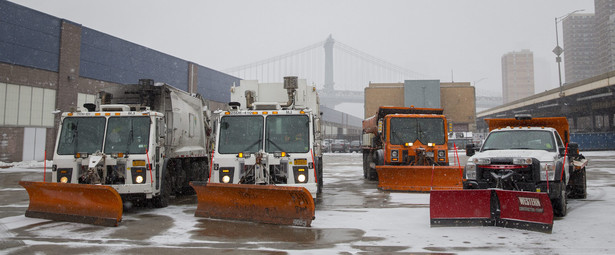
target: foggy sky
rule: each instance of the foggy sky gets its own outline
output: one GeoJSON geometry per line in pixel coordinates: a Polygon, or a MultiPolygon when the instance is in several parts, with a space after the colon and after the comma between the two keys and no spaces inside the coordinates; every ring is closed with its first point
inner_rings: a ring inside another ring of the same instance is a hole
{"type": "MultiPolygon", "coordinates": [[[[283,0],[231,0],[209,1],[191,0],[169,1],[131,1],[111,0],[99,1],[65,0],[56,1],[40,0],[11,0],[14,2],[159,51],[218,70],[239,66],[299,49],[325,39],[330,34],[340,42],[392,63],[445,82],[451,81],[453,72],[455,82],[476,82],[478,95],[501,94],[501,56],[509,52],[530,49],[534,54],[536,94],[558,86],[557,67],[552,50],[555,46],[555,18],[579,9],[586,9],[582,13],[594,13],[593,0],[389,0],[307,0],[303,1],[283,0]]],[[[561,22],[559,28],[561,46],[562,44],[561,22]]]]}

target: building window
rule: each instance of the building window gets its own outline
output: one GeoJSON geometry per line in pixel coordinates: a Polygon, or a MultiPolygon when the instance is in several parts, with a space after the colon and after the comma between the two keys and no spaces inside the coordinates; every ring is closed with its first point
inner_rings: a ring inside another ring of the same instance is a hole
{"type": "Polygon", "coordinates": [[[0,83],[0,126],[24,126],[53,127],[54,123],[53,112],[55,108],[56,91],[51,89],[47,89],[3,83],[0,83]]]}
{"type": "Polygon", "coordinates": [[[597,115],[599,116],[595,116],[595,125],[596,129],[602,129],[604,127],[603,122],[603,116],[601,115],[597,115]]]}
{"type": "Polygon", "coordinates": [[[591,131],[593,126],[592,119],[592,117],[590,116],[585,116],[581,117],[578,117],[577,126],[577,130],[580,131],[591,131]]]}

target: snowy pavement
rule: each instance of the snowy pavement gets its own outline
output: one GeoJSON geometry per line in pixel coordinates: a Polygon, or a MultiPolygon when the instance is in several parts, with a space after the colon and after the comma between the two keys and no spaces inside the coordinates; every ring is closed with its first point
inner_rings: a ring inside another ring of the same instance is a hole
{"type": "Polygon", "coordinates": [[[377,183],[363,180],[361,154],[326,154],[324,160],[324,190],[316,205],[316,218],[309,228],[202,219],[193,216],[196,205],[195,196],[179,198],[166,208],[133,208],[124,212],[123,220],[118,227],[103,227],[76,223],[54,222],[40,219],[26,218],[24,214],[28,204],[27,192],[16,183],[20,180],[42,181],[43,177],[42,162],[23,162],[0,170],[0,253],[34,253],[41,252],[50,254],[79,253],[133,254],[162,253],[180,254],[191,253],[217,253],[242,254],[246,253],[295,254],[449,253],[468,254],[615,254],[615,239],[611,237],[615,224],[611,218],[615,208],[615,151],[582,153],[590,160],[587,168],[588,186],[588,198],[580,200],[569,200],[569,211],[567,217],[554,219],[553,234],[495,227],[443,227],[431,228],[429,222],[429,193],[402,193],[384,192],[377,189],[377,183]]]}

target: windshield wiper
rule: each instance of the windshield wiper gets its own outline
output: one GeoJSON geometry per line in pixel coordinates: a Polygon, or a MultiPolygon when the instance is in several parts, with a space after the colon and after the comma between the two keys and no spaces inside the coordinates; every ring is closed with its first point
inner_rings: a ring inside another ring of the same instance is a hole
{"type": "Polygon", "coordinates": [[[75,130],[73,134],[73,139],[72,139],[74,143],[73,146],[73,154],[79,152],[77,146],[78,148],[78,124],[75,124],[75,130]]]}
{"type": "Polygon", "coordinates": [[[402,138],[398,133],[399,132],[393,131],[390,133],[402,143],[404,142],[403,136],[402,138]]]}
{"type": "Polygon", "coordinates": [[[248,146],[247,147],[247,148],[242,151],[247,151],[252,147],[258,144],[261,140],[259,140],[261,139],[257,140],[253,143],[248,146]]]}
{"type": "Polygon", "coordinates": [[[126,155],[128,155],[130,151],[130,145],[132,144],[133,136],[133,121],[134,120],[130,119],[130,126],[129,131],[130,129],[128,136],[129,136],[127,140],[126,151],[126,155]]]}
{"type": "Polygon", "coordinates": [[[281,147],[274,142],[268,138],[266,140],[272,145],[279,149],[280,151],[284,151],[281,147]]]}

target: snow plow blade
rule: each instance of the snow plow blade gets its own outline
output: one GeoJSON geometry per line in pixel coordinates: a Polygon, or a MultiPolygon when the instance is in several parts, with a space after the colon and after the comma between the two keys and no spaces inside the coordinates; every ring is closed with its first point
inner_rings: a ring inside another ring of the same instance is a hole
{"type": "Polygon", "coordinates": [[[378,188],[382,190],[401,191],[424,192],[428,192],[432,190],[458,190],[463,188],[461,173],[459,167],[451,166],[402,166],[382,165],[376,167],[379,181],[378,188]]]}
{"type": "Polygon", "coordinates": [[[315,207],[313,199],[308,190],[302,187],[277,186],[267,185],[233,184],[210,183],[204,182],[190,182],[197,194],[197,198],[198,202],[195,216],[202,217],[220,219],[248,221],[273,224],[285,225],[310,226],[315,216],[315,207]]]}
{"type": "Polygon", "coordinates": [[[493,190],[452,190],[432,191],[430,195],[430,210],[431,226],[496,226],[534,231],[546,233],[551,233],[553,224],[553,213],[551,203],[547,193],[503,190],[493,190]]]}
{"type": "Polygon", "coordinates": [[[118,192],[111,186],[82,184],[56,183],[20,181],[19,184],[25,188],[29,196],[29,206],[25,214],[26,217],[47,219],[57,221],[61,221],[82,223],[105,226],[117,226],[122,219],[123,207],[122,201],[118,192]]]}

